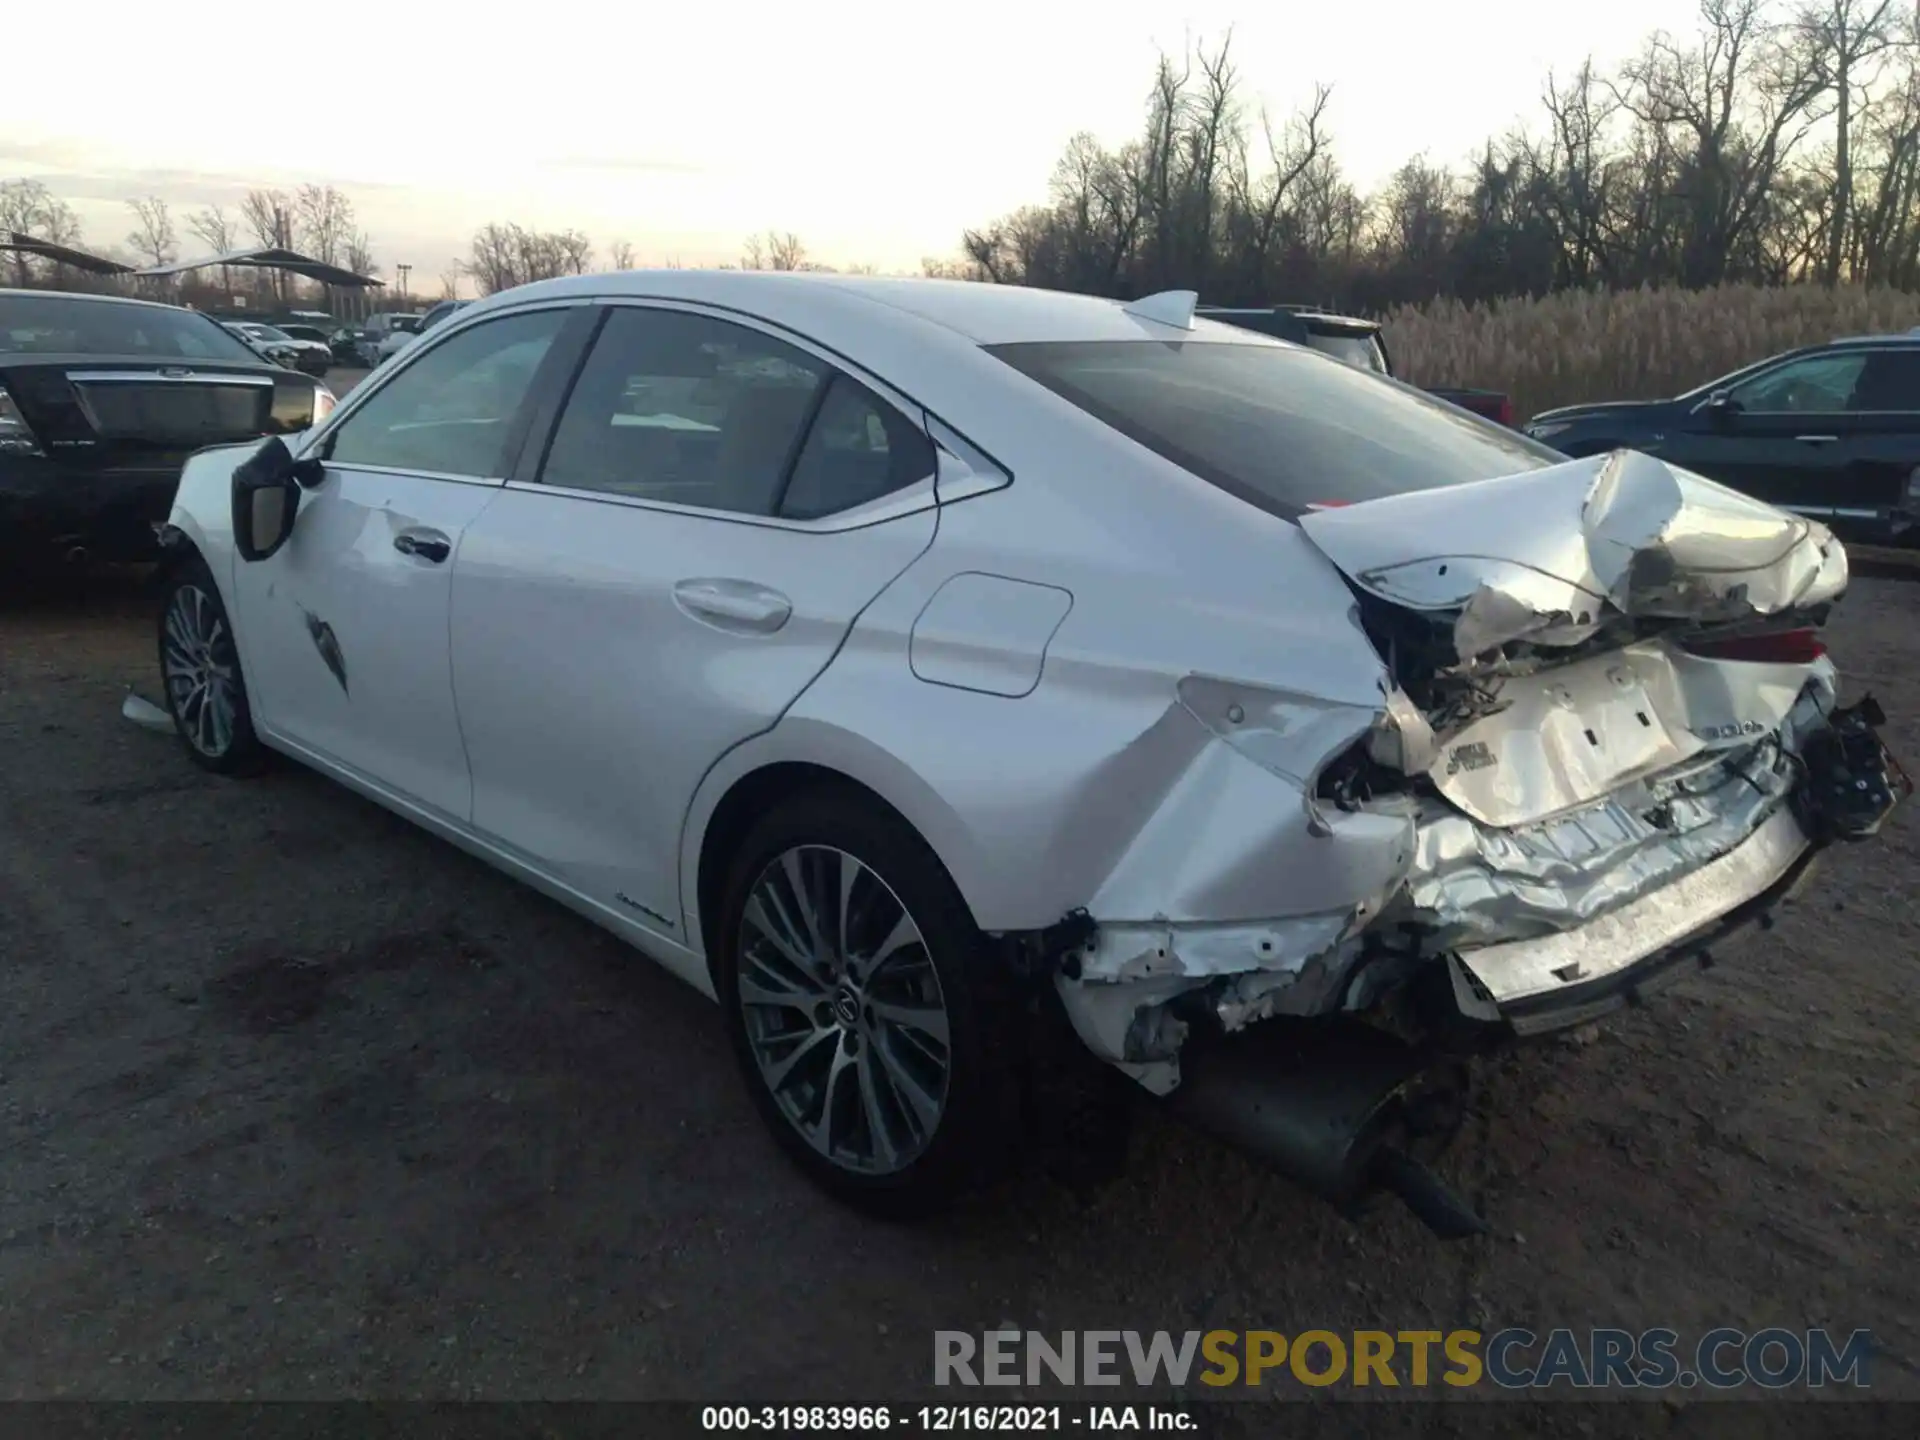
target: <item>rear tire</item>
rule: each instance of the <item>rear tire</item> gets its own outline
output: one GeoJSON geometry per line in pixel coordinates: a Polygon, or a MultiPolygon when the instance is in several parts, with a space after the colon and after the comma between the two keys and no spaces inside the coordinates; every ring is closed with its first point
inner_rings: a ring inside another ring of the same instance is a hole
{"type": "Polygon", "coordinates": [[[974,1184],[1001,1175],[1018,1152],[1022,1126],[1012,1051],[1021,1026],[1008,983],[958,891],[933,852],[905,820],[852,788],[828,785],[800,793],[772,809],[750,831],[732,861],[712,938],[716,984],[731,1040],[754,1103],[782,1149],[811,1179],[844,1202],[889,1218],[921,1215],[943,1208],[974,1184]]]}
{"type": "Polygon", "coordinates": [[[158,637],[158,651],[166,708],[173,719],[176,733],[194,763],[211,772],[229,775],[249,774],[258,769],[266,754],[254,730],[244,677],[231,625],[217,586],[203,559],[196,555],[168,575],[163,582],[158,637]]]}

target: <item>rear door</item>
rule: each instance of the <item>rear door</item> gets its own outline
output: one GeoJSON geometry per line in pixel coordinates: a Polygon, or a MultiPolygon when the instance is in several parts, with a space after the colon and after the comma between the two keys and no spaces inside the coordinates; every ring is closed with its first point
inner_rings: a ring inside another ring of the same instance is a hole
{"type": "Polygon", "coordinates": [[[446,336],[377,383],[327,431],[311,454],[324,463],[323,478],[303,494],[292,536],[277,554],[255,564],[235,560],[236,624],[256,719],[275,735],[445,816],[465,822],[471,810],[471,785],[454,708],[448,637],[453,560],[469,525],[500,492],[509,445],[541,364],[576,307],[550,306],[499,316],[446,336]]]}
{"type": "Polygon", "coordinates": [[[677,864],[682,825],[699,779],[727,749],[769,728],[833,657],[860,611],[930,545],[935,531],[934,450],[915,407],[787,335],[687,306],[614,305],[552,425],[538,424],[513,481],[468,528],[453,576],[453,681],[474,784],[473,825],[568,887],[671,939],[684,937],[677,864]]]}
{"type": "Polygon", "coordinates": [[[1824,507],[1807,510],[1849,531],[1885,532],[1893,511],[1910,509],[1912,496],[1920,493],[1914,478],[1920,474],[1920,348],[1900,347],[1873,351],[1852,395],[1845,471],[1824,499],[1824,507]]]}

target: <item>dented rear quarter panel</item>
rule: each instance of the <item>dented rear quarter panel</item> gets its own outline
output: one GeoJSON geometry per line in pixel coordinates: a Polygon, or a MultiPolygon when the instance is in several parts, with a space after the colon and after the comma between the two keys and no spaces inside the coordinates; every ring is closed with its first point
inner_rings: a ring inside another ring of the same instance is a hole
{"type": "Polygon", "coordinates": [[[682,901],[693,918],[701,837],[718,801],[741,777],[778,760],[820,764],[856,778],[903,812],[942,858],[982,928],[992,931],[1038,929],[1083,906],[1105,923],[1154,919],[1227,921],[1320,912],[1377,892],[1393,863],[1407,860],[1402,828],[1354,816],[1367,842],[1355,848],[1308,833],[1305,792],[1316,766],[1371,725],[1381,706],[1386,670],[1358,623],[1355,599],[1338,572],[1291,523],[1250,508],[1033,388],[1036,416],[998,456],[1016,476],[1010,487],[942,507],[934,545],[865,610],[836,658],[770,731],[728,753],[701,784],[682,843],[682,901]],[[968,688],[915,674],[911,641],[916,620],[955,577],[984,572],[1061,591],[1066,612],[1048,641],[1038,684],[968,688]],[[1204,676],[1222,709],[1238,694],[1245,714],[1280,707],[1301,723],[1275,741],[1300,773],[1284,776],[1225,742],[1181,700],[1180,684],[1204,676]]]}

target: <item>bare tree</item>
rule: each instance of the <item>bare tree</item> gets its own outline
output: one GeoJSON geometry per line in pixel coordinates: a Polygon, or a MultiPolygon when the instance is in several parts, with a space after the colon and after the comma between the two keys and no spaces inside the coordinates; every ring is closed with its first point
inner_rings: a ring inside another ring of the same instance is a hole
{"type": "Polygon", "coordinates": [[[188,232],[207,246],[210,253],[216,255],[228,254],[238,248],[238,236],[234,221],[221,206],[212,205],[195,212],[187,217],[186,224],[188,232]]]}
{"type": "Polygon", "coordinates": [[[449,262],[448,267],[440,273],[441,300],[452,300],[458,298],[459,284],[462,274],[462,263],[456,259],[449,262]]]}
{"type": "Polygon", "coordinates": [[[1853,145],[1857,107],[1867,89],[1880,78],[1878,61],[1899,42],[1892,0],[1812,0],[1799,11],[1795,23],[1803,50],[1817,83],[1829,92],[1833,106],[1835,136],[1825,254],[1819,269],[1827,284],[1838,283],[1849,245],[1854,186],[1853,145]]]}
{"type": "MultiPolygon", "coordinates": [[[[256,189],[248,192],[241,202],[241,219],[256,246],[263,248],[293,249],[295,244],[295,214],[292,202],[285,193],[274,189],[256,189]]],[[[272,270],[268,282],[277,298],[284,303],[289,293],[289,280],[285,271],[272,270]]]]}
{"type": "Polygon", "coordinates": [[[346,235],[341,263],[343,267],[359,275],[371,277],[379,275],[379,268],[375,262],[369,238],[365,231],[355,230],[346,235]]]}
{"type": "Polygon", "coordinates": [[[168,265],[178,258],[178,242],[167,202],[156,195],[128,202],[135,215],[135,227],[125,241],[145,263],[152,266],[168,265]]]}
{"type": "Polygon", "coordinates": [[[747,270],[797,271],[808,268],[804,244],[793,232],[777,232],[770,230],[763,235],[750,237],[744,247],[739,268],[747,270]]]}
{"type": "Polygon", "coordinates": [[[588,237],[576,231],[538,232],[513,223],[486,225],[474,235],[464,269],[484,296],[519,285],[569,274],[585,273],[591,261],[592,248],[588,237]]]}
{"type": "Polygon", "coordinates": [[[592,256],[592,245],[587,236],[577,231],[569,229],[552,235],[549,240],[556,253],[562,272],[578,275],[586,273],[591,266],[592,256]]]}
{"type": "MultiPolygon", "coordinates": [[[[54,196],[38,180],[18,179],[0,183],[0,232],[16,232],[59,245],[77,247],[82,239],[81,228],[76,215],[66,202],[54,196]]],[[[22,286],[32,284],[35,274],[35,260],[22,252],[9,252],[14,284],[22,286]]]]}
{"type": "MultiPolygon", "coordinates": [[[[205,207],[187,217],[186,224],[188,232],[206,246],[211,255],[227,255],[239,248],[237,231],[233,219],[218,204],[205,207]]],[[[222,264],[220,271],[222,292],[229,294],[232,290],[231,267],[222,264]]]]}
{"type": "Polygon", "coordinates": [[[294,197],[294,226],[300,248],[306,253],[330,265],[340,263],[347,246],[356,234],[353,207],[347,196],[331,185],[302,184],[294,197]]]}
{"type": "Polygon", "coordinates": [[[625,239],[613,241],[609,249],[609,260],[611,268],[615,271],[625,271],[637,268],[636,257],[634,247],[625,239]]]}

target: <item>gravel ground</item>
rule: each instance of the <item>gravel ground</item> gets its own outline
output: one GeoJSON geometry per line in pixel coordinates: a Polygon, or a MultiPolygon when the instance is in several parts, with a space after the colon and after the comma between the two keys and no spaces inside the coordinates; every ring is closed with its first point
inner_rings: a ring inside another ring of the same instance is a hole
{"type": "MultiPolygon", "coordinates": [[[[287,766],[253,782],[221,782],[117,715],[124,686],[154,676],[148,602],[128,581],[96,581],[67,596],[0,604],[0,1397],[906,1398],[927,1393],[935,1328],[1423,1327],[1817,1325],[1875,1331],[1877,1395],[1920,1397],[1916,1156],[1915,817],[1909,809],[1882,840],[1832,856],[1808,901],[1713,972],[1683,980],[1647,1009],[1499,1061],[1446,1168],[1498,1226],[1499,1238],[1441,1247],[1393,1207],[1354,1227],[1222,1147],[1148,1117],[1124,1178],[1090,1193],[1036,1175],[920,1229],[863,1223],[805,1186],[758,1128],[709,1003],[578,919],[317,776],[287,766]]],[[[1880,695],[1903,753],[1920,760],[1920,588],[1859,581],[1831,635],[1851,685],[1880,695]]],[[[1743,1433],[1803,1431],[1781,1406],[1743,1433]]],[[[1678,1398],[1637,1414],[1672,1421],[1678,1398]]]]}

